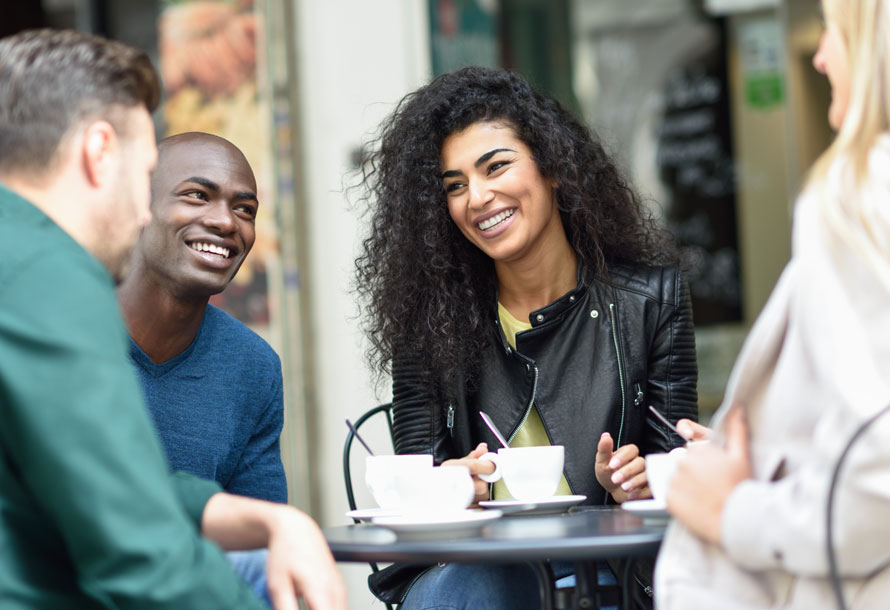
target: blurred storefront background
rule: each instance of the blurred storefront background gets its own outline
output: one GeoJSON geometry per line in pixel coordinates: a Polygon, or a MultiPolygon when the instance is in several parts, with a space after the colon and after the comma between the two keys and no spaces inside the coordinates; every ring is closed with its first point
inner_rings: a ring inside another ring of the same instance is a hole
{"type": "MultiPolygon", "coordinates": [[[[834,137],[825,120],[830,98],[828,83],[810,65],[821,30],[818,0],[127,0],[46,0],[22,3],[3,0],[2,34],[33,26],[73,27],[114,37],[146,49],[160,68],[166,89],[163,110],[156,116],[158,137],[189,130],[210,131],[232,140],[245,152],[258,177],[261,203],[257,244],[234,284],[214,301],[263,335],[282,356],[286,382],[286,423],[282,446],[293,502],[325,524],[344,523],[345,504],[340,459],[345,422],[390,396],[386,381],[376,384],[367,369],[352,290],[353,260],[363,233],[362,211],[348,190],[377,125],[401,97],[436,74],[472,63],[516,69],[584,119],[620,163],[647,204],[681,240],[693,296],[700,369],[700,404],[705,421],[719,403],[730,367],[750,325],[762,307],[790,253],[791,204],[810,164],[834,137]]],[[[352,608],[375,607],[365,587],[366,566],[346,567],[352,608]]],[[[389,450],[383,430],[370,432],[372,446],[389,450]]]]}

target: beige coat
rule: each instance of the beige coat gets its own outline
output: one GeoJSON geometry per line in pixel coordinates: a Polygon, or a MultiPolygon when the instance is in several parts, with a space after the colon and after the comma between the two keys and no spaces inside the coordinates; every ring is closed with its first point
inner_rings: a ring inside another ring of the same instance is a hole
{"type": "MultiPolygon", "coordinates": [[[[678,523],[671,524],[657,563],[655,585],[657,610],[747,610],[763,608],[815,609],[836,607],[827,575],[825,507],[832,468],[857,426],[890,402],[890,136],[885,136],[871,154],[867,197],[844,199],[844,170],[837,162],[829,173],[827,194],[805,194],[796,206],[792,258],[747,339],[732,374],[724,403],[714,420],[716,439],[720,440],[727,407],[738,402],[747,406],[754,479],[740,484],[728,499],[722,519],[722,544],[718,546],[703,542],[678,523]],[[835,216],[827,216],[821,197],[827,197],[835,216]]],[[[890,413],[876,422],[848,455],[835,499],[835,539],[848,607],[860,610],[890,608],[890,413]]]]}

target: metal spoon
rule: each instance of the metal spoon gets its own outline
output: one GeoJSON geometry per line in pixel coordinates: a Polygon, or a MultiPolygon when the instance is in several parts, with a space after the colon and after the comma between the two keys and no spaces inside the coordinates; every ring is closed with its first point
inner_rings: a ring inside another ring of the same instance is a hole
{"type": "Polygon", "coordinates": [[[658,420],[685,441],[690,440],[681,434],[674,424],[673,424],[662,414],[653,406],[649,404],[648,408],[658,420]]]}
{"type": "Polygon", "coordinates": [[[479,413],[487,427],[488,427],[504,448],[509,448],[510,446],[508,442],[503,435],[502,435],[493,422],[483,411],[479,411],[479,413]]]}
{"type": "Polygon", "coordinates": [[[348,418],[345,420],[347,425],[353,433],[355,438],[361,443],[371,456],[375,455],[366,442],[362,438],[355,427],[348,418]]]}

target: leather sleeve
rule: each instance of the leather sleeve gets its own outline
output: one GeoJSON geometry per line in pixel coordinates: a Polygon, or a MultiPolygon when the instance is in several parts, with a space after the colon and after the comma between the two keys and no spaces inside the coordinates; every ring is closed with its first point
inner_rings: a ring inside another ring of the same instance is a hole
{"type": "MultiPolygon", "coordinates": [[[[663,277],[662,300],[657,327],[649,354],[647,400],[674,423],[682,418],[698,420],[697,391],[697,367],[691,298],[687,284],[678,270],[665,268],[663,277]]],[[[641,447],[642,453],[663,452],[680,445],[682,441],[655,418],[647,409],[646,431],[641,447]]]]}
{"type": "Polygon", "coordinates": [[[438,397],[433,389],[421,379],[421,372],[416,360],[405,356],[398,356],[394,359],[392,368],[393,388],[393,440],[396,454],[412,454],[416,453],[433,454],[436,465],[454,456],[446,423],[448,405],[438,397]]]}

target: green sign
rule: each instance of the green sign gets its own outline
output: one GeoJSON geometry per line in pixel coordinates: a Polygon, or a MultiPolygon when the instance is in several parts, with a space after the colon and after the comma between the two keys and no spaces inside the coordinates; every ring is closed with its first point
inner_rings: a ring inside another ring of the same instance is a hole
{"type": "Polygon", "coordinates": [[[784,50],[781,30],[777,18],[773,16],[744,18],[739,21],[738,32],[745,97],[746,103],[755,108],[766,109],[783,104],[785,97],[784,74],[784,50]]]}
{"type": "Polygon", "coordinates": [[[772,74],[750,75],[746,77],[745,86],[745,99],[750,106],[757,108],[767,108],[781,104],[784,99],[784,82],[781,74],[777,73],[772,74]]]}

